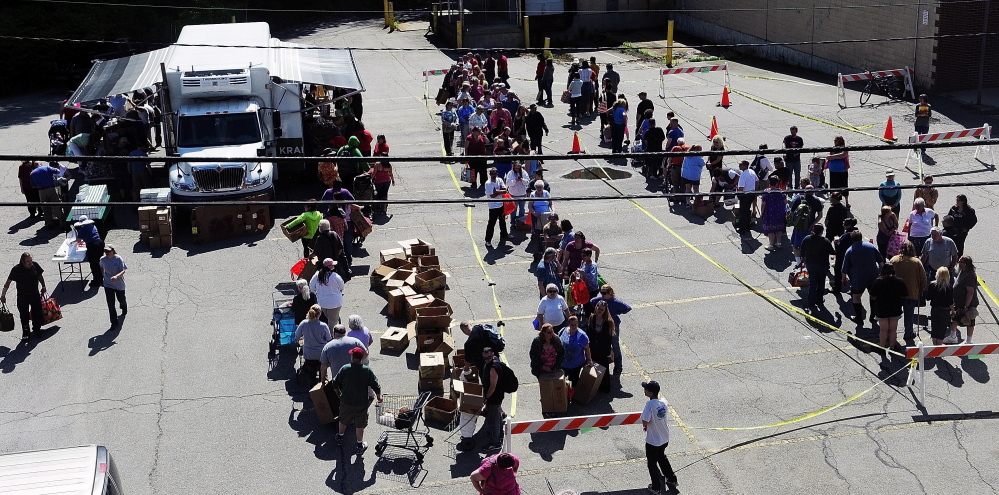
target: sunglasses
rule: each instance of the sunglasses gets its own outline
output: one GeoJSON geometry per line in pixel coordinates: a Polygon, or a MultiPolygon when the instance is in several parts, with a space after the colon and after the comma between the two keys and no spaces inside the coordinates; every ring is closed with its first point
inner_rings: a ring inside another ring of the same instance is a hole
{"type": "Polygon", "coordinates": [[[545,292],[550,293],[557,293],[557,290],[548,290],[545,292]]]}
{"type": "Polygon", "coordinates": [[[607,291],[601,290],[600,293],[602,295],[608,295],[609,293],[609,291],[607,291]]]}

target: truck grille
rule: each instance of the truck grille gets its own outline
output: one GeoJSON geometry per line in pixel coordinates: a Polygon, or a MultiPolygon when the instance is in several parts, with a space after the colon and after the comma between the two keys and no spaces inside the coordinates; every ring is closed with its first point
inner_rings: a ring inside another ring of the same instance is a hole
{"type": "Polygon", "coordinates": [[[243,167],[220,168],[193,170],[193,176],[196,184],[201,190],[212,191],[234,189],[238,189],[244,184],[245,170],[243,167]]]}

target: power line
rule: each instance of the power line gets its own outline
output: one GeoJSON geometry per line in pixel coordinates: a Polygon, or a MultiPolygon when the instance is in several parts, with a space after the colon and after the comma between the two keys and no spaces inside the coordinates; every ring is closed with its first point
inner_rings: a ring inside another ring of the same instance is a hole
{"type": "MultiPolygon", "coordinates": [[[[539,52],[542,48],[498,47],[440,48],[436,47],[345,47],[297,46],[273,46],[213,44],[195,44],[131,41],[125,42],[119,41],[89,39],[52,38],[5,35],[0,35],[0,39],[6,39],[30,41],[114,44],[152,45],[158,47],[176,46],[191,47],[271,49],[308,50],[339,50],[404,52],[409,51],[458,51],[462,52],[485,51],[500,51],[514,53],[524,52],[529,53],[539,52]]],[[[653,44],[636,47],[643,49],[682,49],[687,48],[700,50],[718,48],[745,48],[756,47],[821,45],[924,40],[936,40],[954,38],[972,38],[999,34],[999,32],[981,32],[977,33],[951,34],[879,38],[828,40],[788,42],[774,42],[715,44],[672,46],[653,44]]],[[[566,47],[549,47],[547,51],[559,53],[577,51],[615,50],[627,48],[620,45],[610,46],[566,47]]]]}
{"type": "MultiPolygon", "coordinates": [[[[611,11],[603,10],[563,10],[564,13],[632,13],[665,12],[684,14],[689,13],[710,13],[733,12],[741,13],[821,10],[825,11],[882,8],[911,7],[917,6],[930,8],[943,5],[944,2],[918,2],[914,3],[894,3],[814,6],[809,9],[794,7],[755,8],[751,7],[686,9],[624,9],[611,11]]],[[[94,2],[67,0],[19,0],[23,2],[61,4],[88,6],[152,8],[168,9],[212,11],[233,11],[279,13],[311,13],[330,14],[353,13],[382,14],[384,10],[339,10],[335,11],[319,9],[288,9],[184,6],[129,3],[94,2]]],[[[393,11],[397,14],[428,14],[430,10],[418,9],[393,11]]],[[[949,5],[963,3],[980,3],[982,0],[953,0],[945,3],[949,5]]],[[[510,13],[510,10],[476,10],[475,13],[510,13]]]]}
{"type": "Polygon", "coordinates": [[[779,155],[790,152],[800,154],[851,151],[889,151],[999,145],[999,138],[964,141],[947,141],[924,143],[910,143],[875,145],[860,145],[840,147],[826,147],[725,150],[714,151],[710,150],[676,152],[575,154],[571,155],[523,155],[421,156],[353,157],[330,156],[272,157],[179,157],[82,156],[24,155],[12,154],[0,155],[0,161],[36,161],[41,162],[56,161],[120,163],[124,162],[147,163],[151,162],[226,163],[254,163],[259,162],[282,163],[315,162],[369,162],[385,160],[393,162],[428,162],[445,163],[465,161],[469,159],[499,161],[518,161],[531,160],[554,161],[577,161],[581,159],[595,159],[616,160],[632,158],[659,158],[714,155],[731,156],[779,155]]]}

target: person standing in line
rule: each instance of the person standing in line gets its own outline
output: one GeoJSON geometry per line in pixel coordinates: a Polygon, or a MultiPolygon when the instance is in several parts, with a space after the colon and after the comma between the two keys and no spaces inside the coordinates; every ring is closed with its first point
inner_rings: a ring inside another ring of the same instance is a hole
{"type": "MultiPolygon", "coordinates": [[[[829,171],[829,187],[832,189],[845,188],[849,188],[849,175],[848,171],[850,167],[849,160],[849,152],[845,150],[831,153],[826,156],[826,162],[825,166],[829,171]]],[[[845,139],[841,136],[835,136],[834,141],[834,147],[845,147],[845,139]]],[[[849,200],[849,191],[845,189],[842,193],[846,201],[847,209],[851,206],[849,200]]]]}
{"type": "Polygon", "coordinates": [[[610,91],[617,93],[620,80],[620,76],[617,72],[613,70],[613,64],[608,62],[605,66],[606,70],[602,77],[610,80],[610,91]]]}
{"type": "Polygon", "coordinates": [[[979,299],[977,294],[978,282],[972,257],[964,255],[959,260],[956,280],[954,284],[954,302],[955,308],[954,315],[951,325],[951,333],[944,339],[943,344],[958,344],[957,326],[966,326],[966,331],[964,344],[972,345],[975,324],[975,320],[978,314],[979,299]]]}
{"type": "MultiPolygon", "coordinates": [[[[914,114],[915,118],[914,129],[917,134],[925,135],[929,133],[929,126],[932,115],[931,105],[927,101],[927,95],[922,93],[919,97],[919,101],[915,107],[914,114]]],[[[925,153],[925,147],[921,150],[925,153]]]]}
{"type": "MultiPolygon", "coordinates": [[[[859,328],[863,325],[867,314],[863,306],[862,299],[863,292],[868,291],[878,276],[885,261],[876,246],[864,240],[862,234],[858,229],[850,233],[852,243],[844,254],[842,270],[843,277],[842,285],[849,283],[855,316],[854,320],[859,328]]],[[[875,309],[873,298],[870,302],[871,309],[871,322],[874,322],[875,309]]]]}
{"type": "MultiPolygon", "coordinates": [[[[395,179],[391,163],[387,160],[374,161],[373,172],[373,182],[375,190],[374,199],[379,200],[387,200],[390,186],[395,186],[395,179]]],[[[373,156],[377,157],[381,156],[386,158],[389,154],[389,146],[387,143],[385,135],[379,134],[376,138],[376,143],[373,149],[373,156]]],[[[383,215],[387,213],[387,204],[376,205],[372,208],[374,211],[383,215]]]]}
{"type": "Polygon", "coordinates": [[[885,174],[886,179],[879,186],[879,196],[882,206],[887,206],[891,208],[892,212],[898,215],[900,211],[900,207],[902,196],[902,190],[899,188],[900,184],[895,179],[895,173],[893,169],[888,169],[885,174]]]}
{"type": "Polygon", "coordinates": [[[483,62],[482,67],[485,77],[487,85],[491,87],[496,76],[496,65],[495,52],[492,50],[488,50],[486,59],[483,62]]]}
{"type": "MultiPolygon", "coordinates": [[[[906,284],[902,279],[896,276],[894,266],[890,263],[885,263],[881,267],[879,276],[871,286],[870,290],[872,305],[872,313],[876,316],[879,326],[879,345],[885,349],[890,349],[904,354],[904,349],[897,343],[897,331],[898,321],[903,317],[903,299],[908,296],[906,284]]],[[[876,350],[886,358],[888,353],[881,349],[876,350]]]]}
{"type": "Polygon", "coordinates": [[[976,213],[974,209],[968,205],[967,195],[962,194],[956,195],[956,204],[950,208],[948,215],[953,217],[954,228],[957,232],[953,239],[957,246],[959,255],[963,256],[964,252],[965,242],[970,230],[976,226],[978,221],[976,213]]]}
{"type": "Polygon", "coordinates": [[[923,184],[917,187],[914,191],[913,201],[918,198],[924,199],[926,207],[930,209],[935,209],[935,204],[937,201],[939,196],[939,192],[933,185],[933,177],[929,175],[923,176],[923,184]]]}
{"type": "Polygon", "coordinates": [[[33,170],[39,166],[38,162],[34,161],[24,161],[19,165],[18,172],[18,178],[21,192],[24,196],[25,200],[28,204],[27,208],[29,212],[29,218],[34,218],[37,212],[41,217],[41,209],[31,204],[40,202],[39,191],[31,184],[30,175],[33,170]]]}
{"type": "Polygon", "coordinates": [[[445,109],[441,114],[441,122],[443,145],[446,156],[453,156],[453,147],[455,131],[460,128],[457,114],[455,111],[455,103],[449,100],[445,105],[445,109]]]}
{"type": "Polygon", "coordinates": [[[957,266],[960,256],[955,242],[951,239],[943,235],[941,227],[933,227],[931,231],[931,240],[925,243],[923,246],[922,254],[918,256],[926,270],[926,278],[930,277],[940,268],[945,267],[953,273],[957,266]]]}
{"type": "Polygon", "coordinates": [[[557,334],[564,350],[564,358],[562,364],[562,368],[572,387],[576,386],[583,366],[588,365],[592,366],[594,362],[591,354],[589,337],[578,325],[578,317],[570,314],[566,328],[557,334]]]}
{"type": "Polygon", "coordinates": [[[91,270],[93,278],[90,283],[90,287],[96,287],[101,286],[101,264],[105,249],[105,244],[100,235],[95,223],[85,215],[81,215],[78,222],[73,225],[74,230],[76,231],[77,239],[84,241],[86,248],[86,254],[91,270]]]}
{"type": "Polygon", "coordinates": [[[546,298],[547,288],[550,285],[555,285],[557,294],[564,295],[563,282],[560,266],[556,259],[558,252],[554,247],[547,247],[544,251],[542,261],[539,261],[535,270],[535,275],[538,281],[539,294],[541,298],[546,298]]]}
{"type": "MultiPolygon", "coordinates": [[[[553,107],[552,94],[552,88],[554,81],[554,68],[552,58],[545,59],[546,66],[541,80],[545,98],[544,105],[548,107],[553,107]]],[[[539,99],[539,104],[543,103],[539,99]]]]}
{"type": "Polygon", "coordinates": [[[537,104],[543,104],[544,100],[543,89],[544,91],[544,75],[546,66],[547,66],[545,57],[543,52],[538,54],[537,55],[538,63],[536,69],[535,81],[537,82],[537,87],[538,91],[535,99],[537,104]]]}
{"type": "MultiPolygon", "coordinates": [[[[593,311],[586,324],[586,333],[590,340],[591,356],[594,361],[609,370],[613,357],[613,337],[616,333],[612,317],[610,315],[606,301],[600,300],[593,307],[593,311]]],[[[609,393],[611,383],[610,374],[605,373],[599,387],[599,393],[609,393]]]]}
{"type": "Polygon", "coordinates": [[[508,235],[507,226],[503,217],[504,205],[501,197],[508,192],[507,191],[504,181],[498,177],[498,173],[496,167],[492,167],[488,169],[489,179],[485,184],[485,194],[494,201],[488,202],[489,216],[486,230],[485,241],[487,245],[491,245],[494,231],[497,222],[499,222],[500,230],[500,243],[506,242],[508,235]]]}
{"type": "Polygon", "coordinates": [[[645,436],[647,464],[651,480],[648,490],[649,495],[660,495],[662,486],[662,478],[665,477],[667,487],[674,489],[678,486],[678,479],[666,455],[665,450],[668,446],[670,437],[668,426],[668,402],[658,396],[661,389],[659,382],[653,380],[641,383],[647,400],[641,416],[645,436]]]}
{"type": "Polygon", "coordinates": [[[623,372],[623,354],[620,345],[620,341],[621,315],[626,314],[632,310],[631,306],[618,298],[612,286],[608,284],[605,284],[600,287],[600,294],[590,300],[590,305],[595,307],[598,302],[603,301],[607,303],[607,306],[613,320],[615,331],[612,338],[613,351],[614,355],[614,368],[613,373],[618,375],[623,372]]]}
{"type": "Polygon", "coordinates": [[[635,135],[637,139],[643,139],[643,133],[640,132],[643,122],[647,119],[646,112],[649,110],[654,110],[654,102],[650,99],[647,98],[647,92],[641,90],[638,94],[639,100],[640,100],[636,108],[636,130],[635,135]]]}
{"type": "Polygon", "coordinates": [[[506,56],[501,53],[500,52],[498,58],[496,58],[496,62],[497,76],[501,79],[504,86],[508,89],[511,87],[508,81],[510,77],[508,69],[508,60],[506,56]]]}
{"type": "Polygon", "coordinates": [[[814,196],[813,186],[804,178],[801,187],[806,193],[797,195],[793,198],[790,204],[792,234],[790,240],[796,263],[800,263],[801,257],[800,247],[804,238],[813,232],[812,228],[820,222],[823,216],[823,206],[821,201],[814,196]]]}
{"type": "Polygon", "coordinates": [[[491,442],[485,446],[485,451],[500,450],[503,445],[503,418],[502,403],[505,396],[502,369],[503,365],[499,362],[492,348],[488,345],[482,349],[482,356],[484,363],[480,371],[480,377],[483,386],[485,402],[483,406],[483,412],[485,417],[483,426],[491,442]]]}
{"type": "Polygon", "coordinates": [[[366,354],[362,364],[369,365],[370,348],[374,341],[370,331],[364,324],[362,318],[358,315],[355,314],[348,317],[348,331],[347,336],[355,338],[362,342],[366,354]]]}
{"type": "Polygon", "coordinates": [[[844,221],[850,216],[849,211],[842,203],[842,193],[835,192],[829,195],[829,207],[824,219],[826,234],[826,238],[832,241],[845,233],[844,221]]]}
{"type": "Polygon", "coordinates": [[[857,220],[855,217],[849,217],[843,220],[843,233],[833,241],[836,249],[836,256],[834,262],[833,270],[832,293],[837,294],[843,292],[842,286],[843,276],[842,270],[844,258],[846,252],[852,244],[852,232],[856,230],[857,220]]]}
{"type": "Polygon", "coordinates": [[[736,231],[744,236],[749,235],[751,231],[752,217],[752,208],[755,201],[755,193],[757,186],[757,175],[749,167],[749,162],[744,160],[739,163],[740,172],[737,189],[739,192],[739,212],[738,223],[736,231]]]}
{"type": "MultiPolygon", "coordinates": [[[[477,189],[477,183],[480,178],[483,185],[487,182],[487,160],[475,157],[487,155],[487,140],[482,129],[478,125],[472,126],[470,135],[466,138],[464,153],[467,158],[471,174],[471,189],[477,189]]],[[[480,115],[483,109],[480,105],[472,117],[480,115]]]]}
{"type": "Polygon", "coordinates": [[[770,244],[764,248],[770,251],[782,249],[782,240],[786,232],[786,195],[779,188],[779,178],[772,175],[769,179],[770,187],[764,190],[761,199],[761,230],[768,238],[770,244]]]}
{"type": "Polygon", "coordinates": [[[569,113],[571,118],[570,125],[578,125],[578,120],[582,112],[581,106],[582,100],[582,91],[583,83],[579,71],[572,74],[572,79],[567,88],[570,94],[570,103],[569,113]]]}
{"type": "Polygon", "coordinates": [[[304,223],[306,231],[304,236],[300,239],[303,247],[303,258],[310,258],[310,246],[317,231],[321,220],[323,220],[323,214],[317,211],[315,201],[313,197],[308,204],[305,205],[304,212],[295,219],[286,225],[287,230],[292,230],[296,226],[304,223]]]}
{"type": "Polygon", "coordinates": [[[570,316],[569,307],[563,296],[559,295],[558,288],[555,283],[549,283],[546,287],[546,296],[540,300],[536,317],[539,327],[546,323],[550,324],[556,329],[561,329],[570,316]]]}
{"type": "MultiPolygon", "coordinates": [[[[338,371],[346,365],[351,364],[351,351],[356,348],[364,348],[363,343],[356,338],[347,336],[347,327],[341,324],[332,325],[332,339],[324,345],[319,357],[320,365],[320,378],[324,386],[328,382],[329,378],[328,370],[333,370],[333,375],[336,375],[338,371]]],[[[366,353],[362,358],[366,357],[366,353]]]]}
{"type": "Polygon", "coordinates": [[[951,325],[951,316],[954,311],[954,291],[951,285],[950,271],[942,266],[936,272],[934,281],[928,284],[924,296],[930,307],[930,334],[933,345],[943,345],[951,325]]]}
{"type": "Polygon", "coordinates": [[[926,208],[924,200],[920,198],[915,200],[913,204],[913,209],[908,216],[909,231],[908,236],[908,240],[913,243],[917,255],[921,255],[923,246],[930,237],[932,226],[939,226],[939,216],[934,210],[926,208]]]}
{"type": "Polygon", "coordinates": [[[301,343],[304,362],[300,372],[314,382],[320,367],[320,357],[326,344],[333,339],[328,325],[320,320],[322,309],[318,304],[314,304],[309,309],[305,320],[298,324],[295,335],[295,340],[301,343]]]}
{"type": "MultiPolygon", "coordinates": [[[[38,190],[39,198],[40,202],[62,202],[60,183],[61,178],[57,179],[61,173],[61,169],[50,164],[40,165],[34,168],[29,174],[29,180],[32,186],[38,190]]],[[[53,228],[58,228],[61,223],[60,213],[61,209],[57,207],[48,206],[42,208],[42,216],[45,221],[46,227],[53,228]]]]}
{"type": "Polygon", "coordinates": [[[527,186],[529,182],[529,178],[520,161],[513,162],[512,169],[507,174],[505,180],[509,193],[514,200],[517,207],[515,211],[510,215],[510,230],[516,227],[517,222],[523,222],[526,217],[526,200],[528,192],[527,186]]]}
{"type": "Polygon", "coordinates": [[[37,335],[41,330],[42,321],[41,302],[46,293],[46,286],[43,275],[44,270],[35,262],[29,252],[23,252],[17,265],[12,268],[0,294],[0,303],[6,304],[6,294],[11,283],[14,282],[17,293],[16,306],[18,310],[22,329],[22,340],[28,340],[33,332],[37,335]],[[29,317],[32,322],[29,328],[29,317]],[[41,289],[37,288],[40,283],[41,289]]]}
{"type": "Polygon", "coordinates": [[[530,149],[538,154],[543,154],[542,149],[542,137],[548,135],[549,130],[545,122],[544,116],[538,111],[536,103],[529,106],[529,112],[525,119],[525,128],[530,141],[530,149]]]}
{"type": "MultiPolygon", "coordinates": [[[[793,184],[799,184],[801,180],[801,164],[800,153],[796,152],[785,152],[784,156],[784,160],[788,168],[790,168],[793,174],[793,184]]],[[[783,148],[788,149],[803,148],[804,143],[802,138],[797,134],[799,129],[795,126],[791,126],[789,130],[790,134],[784,137],[783,142],[783,148]]],[[[820,185],[816,183],[815,186],[817,187],[820,185]]]]}
{"type": "Polygon", "coordinates": [[[368,423],[369,410],[370,404],[368,390],[369,386],[375,393],[379,403],[383,402],[379,381],[371,368],[360,363],[367,354],[362,347],[356,347],[350,350],[351,362],[341,368],[333,379],[334,386],[341,391],[338,430],[335,439],[338,446],[342,446],[344,434],[348,425],[353,424],[355,428],[356,438],[356,454],[360,455],[364,453],[368,446],[363,440],[364,431],[368,423]]]}
{"type": "Polygon", "coordinates": [[[895,269],[896,275],[906,283],[907,294],[902,300],[904,333],[903,338],[907,344],[912,343],[916,337],[914,313],[920,298],[927,286],[927,274],[921,261],[915,256],[915,252],[911,243],[904,241],[901,246],[899,254],[891,258],[891,262],[895,269]]]}
{"type": "Polygon", "coordinates": [[[112,327],[118,324],[118,317],[115,306],[115,298],[121,309],[123,317],[127,315],[127,306],[124,277],[127,267],[122,258],[118,256],[113,245],[102,243],[104,256],[99,261],[99,267],[102,274],[107,303],[112,327]]]}
{"type": "Polygon", "coordinates": [[[624,99],[619,99],[611,111],[610,119],[612,143],[612,153],[622,153],[624,137],[628,121],[628,108],[627,103],[624,99]]]}
{"type": "Polygon", "coordinates": [[[518,458],[510,453],[501,453],[484,459],[479,467],[470,475],[470,480],[477,493],[484,495],[521,495],[521,490],[516,478],[520,463],[518,458]]]}
{"type": "MultiPolygon", "coordinates": [[[[297,291],[295,296],[292,301],[292,311],[294,315],[296,326],[307,319],[308,312],[313,305],[317,305],[316,296],[308,287],[308,280],[302,279],[296,280],[296,287],[297,291]]],[[[320,319],[324,317],[320,308],[320,319]]]]}
{"type": "Polygon", "coordinates": [[[316,294],[318,303],[323,309],[329,324],[336,324],[340,322],[339,314],[343,304],[343,293],[345,286],[343,279],[335,271],[337,262],[329,258],[325,258],[316,274],[314,274],[309,284],[310,290],[316,294]]]}
{"type": "Polygon", "coordinates": [[[801,261],[797,266],[804,266],[808,272],[810,282],[808,288],[807,309],[817,308],[823,306],[823,296],[826,282],[829,276],[829,269],[830,257],[835,255],[835,249],[831,241],[823,236],[824,227],[817,223],[812,225],[810,234],[803,239],[800,246],[801,261]]]}
{"type": "Polygon", "coordinates": [[[877,246],[882,255],[887,258],[889,256],[887,252],[888,246],[891,240],[895,235],[899,226],[898,219],[889,206],[882,206],[877,223],[878,232],[876,238],[877,246]]]}

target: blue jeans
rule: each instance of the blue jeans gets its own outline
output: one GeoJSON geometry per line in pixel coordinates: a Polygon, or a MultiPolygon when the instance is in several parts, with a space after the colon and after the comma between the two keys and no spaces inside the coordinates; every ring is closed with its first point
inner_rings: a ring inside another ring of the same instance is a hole
{"type": "Polygon", "coordinates": [[[486,432],[490,440],[490,443],[501,443],[504,439],[504,432],[502,414],[503,414],[501,404],[487,404],[486,409],[485,418],[483,428],[486,432]]]}
{"type": "Polygon", "coordinates": [[[809,306],[818,305],[822,303],[822,292],[825,288],[825,284],[829,274],[829,267],[825,265],[805,262],[805,267],[809,275],[809,281],[807,302],[809,306]]]}
{"type": "Polygon", "coordinates": [[[526,194],[525,196],[514,196],[515,201],[517,208],[515,212],[511,216],[511,224],[512,226],[516,220],[525,220],[526,204],[526,199],[517,199],[520,198],[526,198],[526,194]]]}
{"type": "Polygon", "coordinates": [[[915,311],[918,301],[914,299],[902,298],[903,311],[904,339],[914,339],[916,335],[914,329],[915,311]]]}
{"type": "Polygon", "coordinates": [[[348,261],[348,264],[352,264],[353,254],[354,225],[353,221],[347,221],[342,241],[344,246],[345,253],[348,261]]]}

